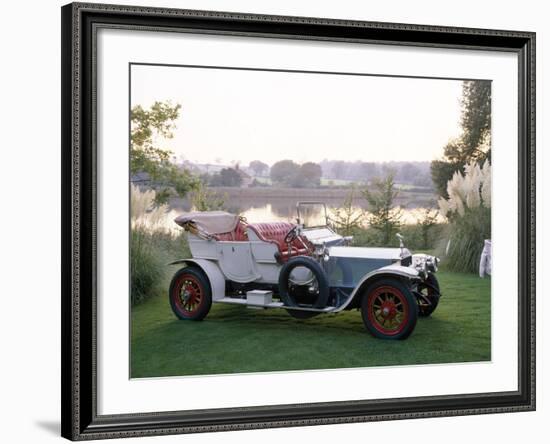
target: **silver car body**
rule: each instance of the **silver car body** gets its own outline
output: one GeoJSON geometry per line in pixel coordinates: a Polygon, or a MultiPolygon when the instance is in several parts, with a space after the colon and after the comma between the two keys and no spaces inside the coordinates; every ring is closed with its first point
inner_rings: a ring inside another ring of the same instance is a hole
{"type": "MultiPolygon", "coordinates": [[[[338,312],[346,308],[373,280],[383,275],[409,281],[421,280],[429,270],[434,272],[437,267],[437,259],[432,256],[421,254],[412,255],[404,246],[396,248],[375,248],[346,246],[350,239],[339,235],[328,226],[307,228],[301,224],[298,228],[300,235],[306,238],[314,247],[313,257],[320,263],[328,276],[329,286],[340,288],[348,295],[338,306],[328,307],[322,311],[338,312]]],[[[277,258],[278,247],[273,243],[260,239],[253,230],[247,229],[247,241],[222,241],[188,232],[189,245],[193,258],[175,261],[171,264],[184,263],[188,265],[193,264],[203,270],[209,281],[212,291],[212,301],[243,304],[243,300],[226,296],[226,281],[242,284],[277,284],[282,264],[277,258]]],[[[306,284],[313,279],[311,273],[307,268],[298,267],[292,271],[291,280],[301,284],[306,284]]],[[[272,303],[269,307],[285,307],[280,303],[272,303]]]]}

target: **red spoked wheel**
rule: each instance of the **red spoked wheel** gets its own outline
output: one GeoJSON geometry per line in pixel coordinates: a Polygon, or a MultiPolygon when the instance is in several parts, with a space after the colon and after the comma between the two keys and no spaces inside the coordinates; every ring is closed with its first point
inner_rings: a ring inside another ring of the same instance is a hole
{"type": "Polygon", "coordinates": [[[177,272],[170,283],[169,296],[171,307],[174,313],[179,319],[186,320],[202,320],[209,312],[211,305],[211,290],[210,285],[206,277],[202,271],[193,267],[185,267],[177,272]]]}
{"type": "Polygon", "coordinates": [[[364,323],[367,329],[373,336],[384,339],[404,339],[412,333],[416,324],[418,308],[414,297],[411,291],[404,284],[397,280],[389,279],[384,279],[376,282],[367,288],[362,300],[362,315],[364,323]]]}

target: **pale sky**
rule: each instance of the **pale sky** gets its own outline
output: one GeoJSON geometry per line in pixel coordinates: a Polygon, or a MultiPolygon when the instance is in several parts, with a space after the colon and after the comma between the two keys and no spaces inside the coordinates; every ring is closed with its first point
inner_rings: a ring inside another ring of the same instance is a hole
{"type": "Polygon", "coordinates": [[[271,164],[279,160],[290,159],[300,163],[308,161],[318,162],[324,159],[373,162],[392,161],[429,161],[441,157],[445,143],[459,135],[461,81],[450,80],[295,73],[132,65],[131,106],[139,104],[147,108],[156,100],[182,104],[182,108],[173,139],[161,145],[173,151],[178,158],[198,163],[217,163],[228,164],[237,161],[244,165],[255,159],[271,164]]]}

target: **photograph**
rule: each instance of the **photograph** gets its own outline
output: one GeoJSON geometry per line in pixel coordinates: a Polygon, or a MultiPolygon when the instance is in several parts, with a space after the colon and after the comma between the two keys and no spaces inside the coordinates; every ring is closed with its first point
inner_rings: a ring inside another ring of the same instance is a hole
{"type": "Polygon", "coordinates": [[[151,378],[481,362],[491,362],[491,202],[492,184],[491,139],[492,81],[484,79],[381,75],[365,73],[141,63],[129,66],[129,171],[119,171],[129,178],[130,378],[151,378]]]}

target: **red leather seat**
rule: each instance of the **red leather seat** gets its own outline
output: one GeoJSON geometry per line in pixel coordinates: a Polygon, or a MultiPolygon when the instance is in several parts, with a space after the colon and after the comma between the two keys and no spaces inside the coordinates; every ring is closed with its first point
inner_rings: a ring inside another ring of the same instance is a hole
{"type": "Polygon", "coordinates": [[[308,241],[302,237],[294,239],[291,244],[291,252],[288,251],[288,245],[284,240],[287,234],[295,225],[288,222],[277,222],[248,224],[242,220],[240,220],[233,231],[225,233],[217,233],[211,235],[215,240],[222,241],[248,241],[247,228],[251,229],[258,237],[262,241],[272,243],[276,245],[280,254],[281,260],[285,261],[290,257],[301,255],[309,255],[312,250],[308,241]]]}
{"type": "Polygon", "coordinates": [[[287,234],[287,233],[296,225],[288,222],[273,222],[269,223],[260,223],[248,224],[248,228],[252,230],[257,235],[259,239],[276,244],[283,260],[289,257],[299,255],[306,255],[310,253],[309,245],[308,241],[302,238],[296,238],[291,243],[291,252],[288,251],[288,245],[284,240],[287,234]]]}
{"type": "Polygon", "coordinates": [[[221,241],[248,241],[248,237],[246,229],[248,225],[241,219],[237,224],[234,230],[230,232],[226,233],[218,233],[213,235],[214,239],[221,241]]]}

